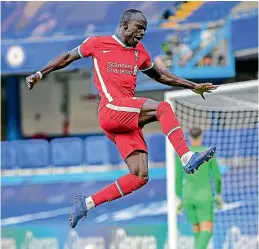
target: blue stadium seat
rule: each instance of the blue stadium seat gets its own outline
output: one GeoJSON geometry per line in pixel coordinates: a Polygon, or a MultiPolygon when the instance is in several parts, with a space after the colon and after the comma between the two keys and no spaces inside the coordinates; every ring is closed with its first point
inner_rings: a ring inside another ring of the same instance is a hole
{"type": "Polygon", "coordinates": [[[11,142],[3,141],[5,142],[1,142],[1,169],[13,169],[18,167],[17,162],[17,153],[15,145],[15,142],[11,142]]]}
{"type": "Polygon", "coordinates": [[[118,22],[123,11],[127,9],[134,8],[141,9],[149,20],[158,20],[164,10],[172,6],[174,3],[167,1],[154,1],[144,5],[143,2],[125,1],[103,2],[68,2],[50,2],[46,1],[36,6],[29,2],[23,1],[25,2],[15,2],[9,3],[5,2],[1,2],[1,8],[2,8],[4,28],[2,31],[2,37],[6,38],[23,37],[30,37],[35,30],[45,24],[52,23],[53,26],[41,30],[43,36],[50,36],[56,33],[70,35],[78,35],[85,34],[88,27],[94,31],[94,32],[103,31],[113,32],[118,24],[118,22]],[[28,11],[32,13],[40,13],[41,17],[40,19],[38,15],[32,15],[29,21],[26,15],[28,11]],[[27,20],[26,25],[19,25],[20,22],[24,22],[24,20],[27,20]],[[55,16],[51,15],[55,12],[55,16]]]}
{"type": "Polygon", "coordinates": [[[122,163],[122,159],[115,145],[105,136],[92,136],[85,139],[85,149],[86,161],[88,165],[117,165],[121,163],[122,163]]]}
{"type": "Polygon", "coordinates": [[[15,145],[17,152],[18,163],[18,167],[23,168],[38,168],[45,167],[49,166],[50,162],[49,143],[45,140],[37,139],[33,139],[31,140],[23,140],[17,141],[16,140],[15,145]]]}
{"type": "Polygon", "coordinates": [[[229,129],[213,131],[205,131],[203,139],[203,144],[206,146],[212,145],[216,145],[217,149],[217,157],[223,157],[228,158],[241,156],[258,156],[258,129],[253,129],[229,129]]]}
{"type": "Polygon", "coordinates": [[[108,164],[109,159],[108,154],[108,152],[106,148],[107,141],[105,136],[92,136],[85,139],[85,149],[86,161],[88,165],[97,165],[108,164]]]}
{"type": "Polygon", "coordinates": [[[215,20],[218,20],[227,16],[228,16],[231,11],[231,9],[235,7],[236,5],[240,3],[240,1],[226,1],[224,2],[213,1],[209,2],[205,2],[201,7],[196,10],[181,23],[203,22],[207,22],[215,20]]]}
{"type": "Polygon", "coordinates": [[[230,141],[230,140],[233,136],[232,130],[212,130],[208,131],[205,131],[203,135],[203,142],[202,140],[203,145],[207,147],[213,145],[215,145],[217,149],[216,156],[219,157],[224,157],[229,158],[233,157],[234,149],[235,148],[231,148],[235,145],[236,147],[235,143],[228,142],[230,141]]]}
{"type": "MultiPolygon", "coordinates": [[[[2,169],[29,168],[37,168],[46,167],[52,164],[56,166],[75,166],[84,164],[91,165],[118,165],[124,163],[117,148],[114,143],[109,140],[106,136],[100,136],[93,136],[87,137],[84,141],[79,138],[65,138],[53,139],[50,144],[45,140],[25,140],[10,142],[1,142],[1,159],[2,169]]],[[[210,130],[204,132],[203,143],[204,146],[217,145],[217,157],[231,158],[235,157],[254,156],[258,157],[258,129],[249,129],[236,129],[210,130]]],[[[152,163],[161,163],[166,161],[165,144],[165,137],[162,133],[146,135],[145,137],[149,152],[149,161],[152,163]]],[[[185,135],[187,143],[190,144],[189,135],[187,131],[185,135]]]]}
{"type": "Polygon", "coordinates": [[[239,146],[238,155],[242,157],[245,156],[258,156],[258,129],[253,129],[249,128],[251,129],[245,129],[239,130],[239,142],[240,140],[239,146]]]}
{"type": "Polygon", "coordinates": [[[257,48],[258,46],[258,13],[255,15],[251,14],[250,16],[246,14],[246,18],[242,18],[238,19],[232,21],[232,49],[235,51],[240,51],[238,50],[257,48]],[[239,37],[244,37],[247,39],[242,39],[239,37]]]}
{"type": "Polygon", "coordinates": [[[165,157],[165,138],[164,134],[160,133],[156,134],[152,134],[145,136],[146,141],[148,149],[148,157],[150,162],[156,163],[165,162],[166,158],[165,157]]]}
{"type": "Polygon", "coordinates": [[[82,165],[84,162],[84,144],[82,139],[78,138],[70,137],[72,138],[61,138],[53,139],[50,143],[51,154],[52,164],[56,166],[73,166],[82,165]]]}
{"type": "Polygon", "coordinates": [[[107,139],[107,147],[109,160],[109,164],[114,165],[118,165],[123,163],[123,160],[121,156],[117,147],[111,140],[107,139]]]}

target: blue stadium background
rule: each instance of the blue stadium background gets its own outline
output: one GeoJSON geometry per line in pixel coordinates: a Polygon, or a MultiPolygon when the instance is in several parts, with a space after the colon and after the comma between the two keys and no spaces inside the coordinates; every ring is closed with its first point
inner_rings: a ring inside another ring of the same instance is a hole
{"type": "MultiPolygon", "coordinates": [[[[258,79],[258,7],[257,2],[232,1],[228,2],[159,2],[1,2],[2,15],[1,30],[2,39],[1,44],[2,113],[1,172],[2,208],[1,212],[2,232],[2,245],[8,248],[53,248],[120,248],[129,248],[125,244],[126,238],[146,240],[146,246],[138,247],[132,241],[131,248],[152,248],[164,249],[167,240],[166,174],[165,163],[165,138],[157,126],[146,130],[145,136],[149,151],[150,175],[151,180],[147,186],[122,200],[105,204],[92,211],[87,220],[79,224],[78,228],[73,232],[68,228],[68,213],[72,205],[73,195],[77,192],[91,194],[127,172],[115,146],[96,127],[96,123],[89,123],[89,129],[72,132],[73,116],[66,105],[76,100],[69,95],[68,87],[62,88],[64,100],[60,112],[64,120],[60,121],[60,132],[51,132],[56,122],[53,116],[53,123],[44,120],[42,111],[36,111],[32,119],[25,111],[37,109],[38,102],[34,102],[32,107],[24,91],[25,86],[24,77],[38,70],[59,53],[72,49],[77,46],[90,35],[113,34],[116,30],[121,13],[128,8],[136,8],[142,10],[149,20],[148,31],[143,42],[154,60],[163,53],[162,46],[171,36],[176,36],[193,51],[193,56],[181,67],[178,63],[180,57],[176,55],[172,61],[171,71],[183,77],[200,82],[207,80],[220,84],[258,79]],[[205,60],[222,39],[226,42],[227,51],[224,65],[213,62],[206,64],[205,60]],[[202,39],[201,33],[211,27],[215,28],[214,41],[201,48],[202,39]],[[40,127],[49,126],[44,130],[34,129],[33,134],[28,131],[28,123],[33,128],[36,123],[40,127]],[[31,123],[26,121],[31,118],[31,123]]],[[[215,235],[213,241],[213,249],[230,248],[236,248],[228,235],[230,230],[238,237],[252,241],[258,234],[258,163],[249,166],[249,170],[242,169],[243,177],[251,180],[244,183],[234,183],[223,191],[223,198],[231,204],[221,212],[216,212],[215,235]],[[237,216],[244,213],[248,214],[244,217],[237,216]]],[[[218,156],[224,158],[236,155],[243,156],[247,154],[258,159],[258,128],[237,130],[232,133],[221,134],[222,137],[241,137],[240,142],[231,153],[226,154],[224,144],[220,139],[217,140],[218,156]],[[252,149],[248,152],[247,143],[252,149]]],[[[140,74],[137,83],[137,95],[150,96],[162,101],[164,92],[173,89],[157,84],[140,74]]],[[[91,73],[91,60],[85,60],[74,63],[57,75],[62,80],[74,81],[73,75],[86,69],[91,73]]],[[[187,248],[191,235],[191,227],[184,215],[178,217],[178,225],[180,232],[184,235],[182,248],[187,248]]],[[[86,86],[88,92],[83,97],[88,104],[97,101],[96,93],[90,73],[86,86]]],[[[229,172],[225,164],[220,166],[224,187],[236,177],[233,172],[229,172]]],[[[204,144],[208,145],[210,130],[205,136],[204,144]]],[[[41,96],[35,93],[35,100],[41,96]]],[[[92,106],[91,115],[96,111],[92,106]]],[[[46,95],[46,100],[52,96],[46,95]]]]}

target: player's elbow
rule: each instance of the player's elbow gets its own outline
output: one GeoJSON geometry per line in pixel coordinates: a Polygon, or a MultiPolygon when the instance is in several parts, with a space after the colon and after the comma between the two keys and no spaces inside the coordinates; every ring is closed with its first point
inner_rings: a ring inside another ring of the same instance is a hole
{"type": "Polygon", "coordinates": [[[158,79],[155,80],[158,81],[160,83],[167,85],[171,85],[171,81],[173,81],[165,75],[161,74],[158,79]]]}
{"type": "Polygon", "coordinates": [[[74,61],[73,57],[70,54],[70,52],[65,52],[59,55],[59,68],[63,68],[67,66],[74,61]]]}
{"type": "Polygon", "coordinates": [[[74,59],[73,58],[70,52],[64,52],[63,55],[64,60],[64,64],[68,65],[73,62],[74,59]]]}
{"type": "Polygon", "coordinates": [[[172,81],[170,80],[170,76],[167,76],[171,74],[165,69],[161,69],[160,67],[159,74],[158,72],[155,76],[155,80],[160,83],[164,84],[168,84],[168,82],[172,81]]]}

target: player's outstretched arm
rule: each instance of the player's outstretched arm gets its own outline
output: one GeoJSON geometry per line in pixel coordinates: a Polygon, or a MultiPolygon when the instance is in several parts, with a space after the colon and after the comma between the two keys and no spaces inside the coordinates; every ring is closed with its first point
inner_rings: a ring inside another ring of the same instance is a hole
{"type": "Polygon", "coordinates": [[[26,77],[26,82],[28,86],[29,90],[31,90],[36,83],[38,83],[43,76],[48,74],[52,72],[66,67],[74,61],[80,59],[81,57],[79,53],[77,48],[73,50],[68,52],[65,52],[59,55],[53,59],[43,68],[39,71],[26,77]]]}
{"type": "Polygon", "coordinates": [[[160,83],[170,86],[178,86],[184,88],[190,89],[196,93],[201,95],[203,99],[205,99],[204,94],[205,92],[209,92],[209,93],[213,90],[217,89],[218,86],[211,83],[202,83],[198,84],[187,80],[177,76],[176,75],[171,73],[164,69],[159,68],[158,66],[154,64],[154,66],[148,70],[147,70],[143,72],[151,78],[155,80],[160,83]]]}

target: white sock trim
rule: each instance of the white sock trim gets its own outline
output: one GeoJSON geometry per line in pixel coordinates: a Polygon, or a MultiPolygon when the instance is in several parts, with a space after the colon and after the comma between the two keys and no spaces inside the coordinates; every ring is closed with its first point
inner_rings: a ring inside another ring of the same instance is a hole
{"type": "Polygon", "coordinates": [[[124,194],[118,182],[117,181],[116,179],[115,183],[122,197],[123,195],[124,197],[124,194]]]}
{"type": "Polygon", "coordinates": [[[181,128],[180,126],[175,126],[177,127],[173,127],[166,135],[168,138],[171,134],[172,133],[177,130],[181,128]]]}
{"type": "Polygon", "coordinates": [[[94,201],[93,200],[91,196],[89,198],[88,196],[85,200],[86,206],[88,210],[89,210],[95,207],[94,201]]]}
{"type": "Polygon", "coordinates": [[[184,154],[181,158],[182,165],[185,166],[189,161],[194,153],[192,151],[188,151],[188,152],[184,154]]]}

